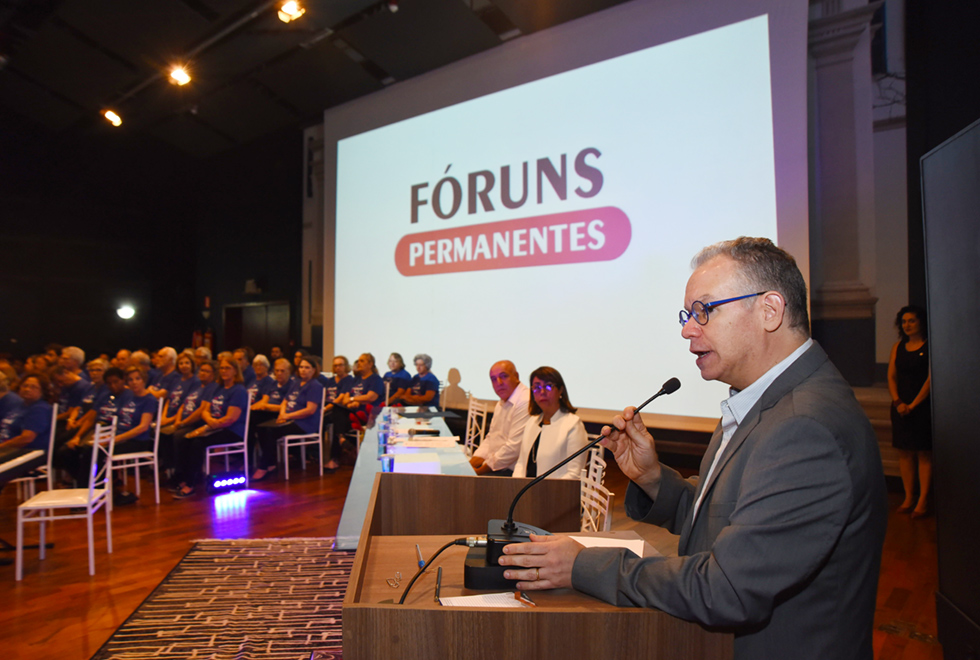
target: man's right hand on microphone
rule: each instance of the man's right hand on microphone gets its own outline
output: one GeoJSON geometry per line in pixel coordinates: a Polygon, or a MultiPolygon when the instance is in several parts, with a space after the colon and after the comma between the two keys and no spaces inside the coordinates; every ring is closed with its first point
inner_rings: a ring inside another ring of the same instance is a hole
{"type": "Polygon", "coordinates": [[[618,464],[625,475],[644,490],[651,499],[655,499],[659,489],[661,474],[661,468],[655,448],[654,439],[645,426],[640,415],[635,413],[635,407],[627,407],[622,414],[613,418],[612,425],[603,427],[601,433],[607,436],[600,444],[612,451],[618,464]]]}

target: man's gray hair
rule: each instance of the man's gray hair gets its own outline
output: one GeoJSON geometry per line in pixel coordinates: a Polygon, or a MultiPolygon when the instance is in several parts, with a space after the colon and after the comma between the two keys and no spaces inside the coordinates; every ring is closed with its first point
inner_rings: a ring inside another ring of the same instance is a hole
{"type": "Polygon", "coordinates": [[[130,356],[130,360],[137,362],[147,368],[151,363],[149,355],[142,351],[134,351],[130,356]]]}
{"type": "Polygon", "coordinates": [[[195,349],[195,355],[202,357],[207,360],[212,360],[212,352],[208,347],[204,346],[200,346],[195,349]]]}
{"type": "Polygon", "coordinates": [[[766,291],[775,291],[781,294],[785,301],[789,327],[809,336],[809,325],[806,284],[793,256],[778,247],[768,238],[743,237],[732,240],[723,241],[704,248],[692,259],[692,268],[697,269],[715,257],[724,256],[734,260],[747,288],[744,294],[766,291]]]}
{"type": "Polygon", "coordinates": [[[257,362],[264,365],[266,369],[270,368],[270,364],[269,360],[265,355],[261,354],[257,354],[253,360],[253,364],[257,362]]]}
{"type": "Polygon", "coordinates": [[[85,363],[85,354],[83,350],[76,346],[68,346],[63,349],[63,353],[66,353],[69,357],[75,361],[78,367],[82,367],[85,363]]]}
{"type": "Polygon", "coordinates": [[[158,356],[165,358],[169,362],[176,363],[177,354],[176,350],[172,347],[162,347],[158,352],[158,356]]]}

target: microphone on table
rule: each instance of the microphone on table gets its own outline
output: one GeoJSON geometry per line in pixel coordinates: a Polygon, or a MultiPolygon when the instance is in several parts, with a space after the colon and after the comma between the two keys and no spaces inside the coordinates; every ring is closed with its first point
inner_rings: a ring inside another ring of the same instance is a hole
{"type": "MultiPolygon", "coordinates": [[[[514,582],[503,578],[504,567],[499,566],[498,559],[503,553],[503,547],[511,543],[529,542],[531,534],[550,535],[550,532],[527,524],[514,522],[513,515],[516,505],[525,492],[539,482],[583,453],[595,446],[608,436],[600,436],[531,481],[520,490],[512,502],[506,520],[494,519],[489,521],[486,547],[476,547],[471,549],[467,555],[464,568],[464,587],[471,589],[504,589],[512,587],[514,582]]],[[[651,402],[661,396],[671,394],[679,389],[681,385],[680,380],[675,377],[665,382],[659,391],[635,408],[634,414],[638,413],[651,402]]]]}

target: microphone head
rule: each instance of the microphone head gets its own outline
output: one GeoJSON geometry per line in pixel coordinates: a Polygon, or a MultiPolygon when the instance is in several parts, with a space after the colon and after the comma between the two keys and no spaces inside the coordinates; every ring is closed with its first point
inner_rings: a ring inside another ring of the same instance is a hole
{"type": "Polygon", "coordinates": [[[682,386],[678,378],[674,377],[664,383],[662,390],[664,394],[671,394],[676,391],[682,386]]]}

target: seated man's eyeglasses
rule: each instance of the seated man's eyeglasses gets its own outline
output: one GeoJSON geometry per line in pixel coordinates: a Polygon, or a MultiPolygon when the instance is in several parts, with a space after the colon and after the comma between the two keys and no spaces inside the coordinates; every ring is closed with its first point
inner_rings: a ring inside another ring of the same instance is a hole
{"type": "Polygon", "coordinates": [[[692,302],[691,312],[682,309],[679,314],[679,321],[682,326],[686,326],[689,320],[693,318],[699,325],[707,325],[709,318],[709,312],[715,308],[724,304],[757,296],[762,295],[767,292],[758,292],[737,297],[706,303],[699,301],[692,302]]]}
{"type": "Polygon", "coordinates": [[[531,390],[535,393],[550,392],[556,387],[551,383],[546,383],[540,384],[540,383],[533,386],[531,390]]]}

